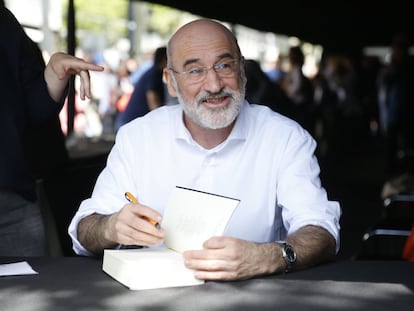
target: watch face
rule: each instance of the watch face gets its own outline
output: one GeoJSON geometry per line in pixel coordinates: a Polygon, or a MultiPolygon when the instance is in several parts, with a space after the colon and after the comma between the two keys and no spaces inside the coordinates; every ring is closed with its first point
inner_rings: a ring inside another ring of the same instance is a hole
{"type": "Polygon", "coordinates": [[[294,263],[296,259],[296,255],[291,246],[287,244],[285,246],[286,258],[289,262],[294,263]]]}

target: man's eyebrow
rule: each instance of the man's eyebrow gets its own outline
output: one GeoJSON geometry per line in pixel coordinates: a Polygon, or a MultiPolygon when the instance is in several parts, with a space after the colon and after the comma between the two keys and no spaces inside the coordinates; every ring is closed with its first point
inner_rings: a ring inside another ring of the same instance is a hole
{"type": "Polygon", "coordinates": [[[200,61],[200,59],[196,58],[192,59],[189,59],[184,62],[183,67],[184,68],[188,65],[196,63],[200,61]]]}
{"type": "Polygon", "coordinates": [[[235,58],[233,54],[229,52],[225,52],[227,53],[224,53],[218,56],[218,60],[221,60],[227,58],[233,58],[231,59],[235,58]]]}
{"type": "MultiPolygon", "coordinates": [[[[217,61],[219,61],[226,58],[234,58],[234,55],[229,52],[227,52],[222,54],[221,54],[217,56],[217,61]]],[[[192,58],[194,59],[189,59],[184,62],[183,66],[184,68],[188,65],[193,64],[201,61],[200,60],[199,58],[192,58]]]]}

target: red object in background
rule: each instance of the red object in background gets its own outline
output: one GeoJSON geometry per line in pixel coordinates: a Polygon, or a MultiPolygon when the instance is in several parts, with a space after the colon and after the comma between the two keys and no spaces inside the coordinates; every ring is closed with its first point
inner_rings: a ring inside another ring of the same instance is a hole
{"type": "Polygon", "coordinates": [[[116,105],[117,111],[121,112],[125,110],[127,105],[128,105],[129,101],[130,98],[132,93],[124,93],[118,100],[116,103],[116,105]]]}
{"type": "Polygon", "coordinates": [[[411,229],[411,232],[407,239],[403,252],[403,258],[409,261],[413,261],[414,263],[414,223],[411,229]]]}

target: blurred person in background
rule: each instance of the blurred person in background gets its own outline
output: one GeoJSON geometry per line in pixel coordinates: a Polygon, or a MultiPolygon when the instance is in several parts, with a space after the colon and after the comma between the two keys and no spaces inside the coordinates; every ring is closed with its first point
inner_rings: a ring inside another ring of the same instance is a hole
{"type": "Polygon", "coordinates": [[[265,73],[269,78],[272,81],[277,84],[283,83],[282,82],[284,78],[285,78],[286,74],[285,70],[282,67],[282,63],[283,57],[282,55],[278,55],[274,63],[272,68],[266,71],[265,72],[265,73]]]}
{"type": "Polygon", "coordinates": [[[245,71],[247,80],[246,87],[246,98],[249,102],[259,104],[265,105],[273,110],[281,113],[287,116],[291,116],[291,112],[290,110],[293,104],[290,99],[280,85],[271,80],[262,69],[259,62],[257,60],[249,59],[245,59],[245,71]]]}
{"type": "Polygon", "coordinates": [[[166,53],[166,47],[158,47],[154,54],[154,61],[151,67],[144,72],[135,84],[134,88],[128,103],[124,110],[117,115],[115,123],[115,132],[121,126],[136,118],[144,115],[150,111],[166,104],[166,93],[165,84],[163,80],[163,69],[166,65],[167,58],[166,53]]]}
{"type": "Polygon", "coordinates": [[[311,80],[303,73],[303,68],[305,61],[305,56],[300,46],[293,46],[289,48],[288,58],[290,67],[281,83],[282,86],[286,93],[293,103],[292,110],[293,112],[291,116],[313,135],[314,133],[314,120],[313,115],[314,101],[314,89],[311,80]]]}
{"type": "Polygon", "coordinates": [[[409,55],[409,50],[411,43],[409,37],[403,33],[396,33],[392,39],[391,50],[391,59],[390,64],[379,74],[379,111],[381,128],[385,138],[387,167],[387,174],[390,176],[401,173],[401,169],[405,166],[404,162],[412,161],[414,154],[414,66],[413,58],[409,55]]]}

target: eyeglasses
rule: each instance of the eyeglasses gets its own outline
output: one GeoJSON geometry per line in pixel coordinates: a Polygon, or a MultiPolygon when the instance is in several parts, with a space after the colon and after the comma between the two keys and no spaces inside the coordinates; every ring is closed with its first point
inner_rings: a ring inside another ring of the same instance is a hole
{"type": "Polygon", "coordinates": [[[206,77],[209,70],[213,69],[218,76],[223,77],[231,77],[235,74],[238,69],[237,65],[240,62],[236,59],[229,59],[231,60],[226,60],[218,63],[209,68],[205,67],[194,67],[187,70],[181,72],[177,71],[172,68],[167,68],[176,74],[182,74],[187,83],[194,84],[202,82],[206,77]]]}

